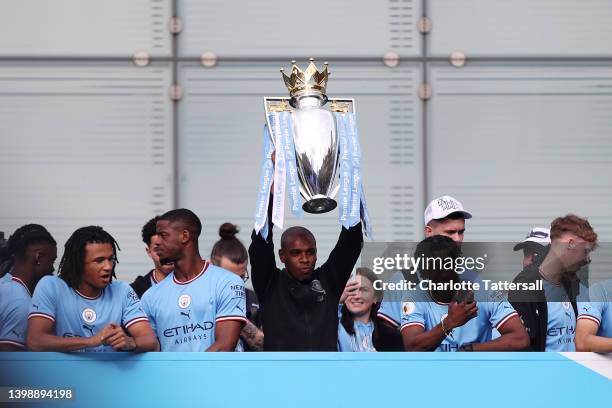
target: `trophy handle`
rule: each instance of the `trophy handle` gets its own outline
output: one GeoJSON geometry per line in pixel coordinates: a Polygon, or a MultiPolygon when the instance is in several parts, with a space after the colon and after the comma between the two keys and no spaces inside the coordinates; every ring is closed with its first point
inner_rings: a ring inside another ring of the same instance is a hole
{"type": "Polygon", "coordinates": [[[271,142],[276,149],[275,140],[271,125],[269,120],[269,116],[271,112],[285,112],[283,111],[292,112],[295,110],[289,105],[289,98],[283,97],[264,97],[264,106],[266,118],[266,121],[269,131],[271,142]]]}
{"type": "MultiPolygon", "coordinates": [[[[281,112],[285,111],[292,112],[295,110],[290,104],[290,99],[285,97],[264,97],[264,106],[266,117],[267,118],[271,112],[281,112]]],[[[350,112],[356,114],[355,98],[334,98],[329,100],[330,102],[329,109],[333,112],[346,113],[350,112]]]]}
{"type": "Polygon", "coordinates": [[[330,99],[331,103],[330,106],[330,110],[335,113],[352,113],[356,114],[355,104],[355,100],[351,98],[334,98],[330,99]]]}
{"type": "MultiPolygon", "coordinates": [[[[295,110],[290,104],[290,99],[285,97],[264,97],[264,106],[266,118],[266,123],[267,123],[272,144],[276,147],[270,122],[269,121],[269,114],[272,112],[284,112],[282,111],[292,112],[295,110]]],[[[355,98],[334,98],[329,100],[331,102],[329,106],[330,110],[335,113],[346,113],[351,112],[356,114],[355,98]]]]}

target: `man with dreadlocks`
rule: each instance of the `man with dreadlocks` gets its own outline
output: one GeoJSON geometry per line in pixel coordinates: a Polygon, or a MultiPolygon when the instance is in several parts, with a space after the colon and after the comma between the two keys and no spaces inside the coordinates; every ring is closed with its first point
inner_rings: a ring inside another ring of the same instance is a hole
{"type": "Polygon", "coordinates": [[[159,345],[137,296],[126,282],[113,281],[118,246],[115,240],[108,232],[97,226],[88,226],[76,230],[65,244],[65,250],[59,266],[59,277],[46,277],[41,280],[34,293],[28,321],[27,347],[32,351],[78,351],[97,352],[120,351],[159,351],[159,345]]]}
{"type": "Polygon", "coordinates": [[[0,284],[0,351],[20,351],[25,348],[26,340],[27,318],[33,291],[42,277],[53,273],[53,265],[57,256],[56,242],[49,232],[41,225],[33,224],[28,224],[17,229],[9,239],[7,244],[10,266],[12,270],[0,284]]]}

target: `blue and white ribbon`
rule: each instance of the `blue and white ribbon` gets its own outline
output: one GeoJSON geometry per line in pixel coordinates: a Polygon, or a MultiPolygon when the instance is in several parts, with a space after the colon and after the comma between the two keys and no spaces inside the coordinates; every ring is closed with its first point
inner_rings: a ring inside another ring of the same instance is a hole
{"type": "Polygon", "coordinates": [[[258,193],[257,203],[255,217],[255,223],[254,228],[256,233],[261,233],[262,238],[267,239],[268,234],[267,211],[269,202],[270,190],[273,178],[274,165],[271,159],[272,154],[274,151],[274,146],[272,145],[269,130],[267,125],[265,125],[263,135],[263,156],[260,177],[260,186],[258,193]]]}
{"type": "Polygon", "coordinates": [[[277,113],[273,113],[269,116],[271,127],[271,131],[275,138],[275,146],[277,147],[275,159],[274,176],[274,186],[272,210],[272,223],[282,229],[284,221],[286,175],[286,164],[283,146],[285,145],[284,141],[286,130],[284,131],[281,123],[284,116],[277,113]]]}
{"type": "Polygon", "coordinates": [[[361,196],[360,215],[363,225],[365,235],[370,239],[374,240],[370,218],[364,191],[362,186],[361,191],[361,196]]]}
{"type": "Polygon", "coordinates": [[[361,178],[361,152],[358,137],[358,133],[355,120],[355,117],[353,113],[346,113],[346,123],[349,139],[349,151],[351,158],[351,196],[349,216],[349,225],[352,226],[357,224],[360,219],[360,210],[362,183],[361,178]]]}
{"type": "Polygon", "coordinates": [[[286,163],[287,177],[287,187],[289,194],[290,209],[295,216],[299,218],[303,218],[302,199],[300,192],[300,184],[298,174],[294,142],[293,127],[291,121],[291,117],[289,112],[281,112],[281,129],[284,135],[283,137],[284,141],[283,145],[284,157],[286,163]]]}
{"type": "Polygon", "coordinates": [[[362,183],[361,170],[361,151],[359,141],[359,136],[356,124],[355,113],[336,113],[340,146],[340,191],[338,199],[339,203],[339,221],[346,228],[354,226],[361,220],[367,237],[372,237],[370,219],[362,183]]]}
{"type": "Polygon", "coordinates": [[[290,112],[272,112],[269,117],[273,133],[275,137],[276,155],[274,177],[274,197],[272,217],[272,223],[282,229],[284,224],[285,198],[285,190],[289,190],[290,207],[293,214],[300,218],[303,216],[302,207],[302,203],[299,188],[299,182],[297,169],[293,136],[293,130],[290,112]]]}
{"type": "Polygon", "coordinates": [[[269,115],[270,130],[266,125],[264,129],[264,144],[262,166],[255,218],[255,232],[260,233],[265,240],[268,234],[267,211],[272,180],[274,180],[274,189],[272,215],[272,223],[282,229],[284,224],[285,190],[288,186],[292,214],[300,218],[303,216],[302,203],[299,187],[299,182],[290,112],[274,112],[269,115]],[[275,164],[271,159],[272,154],[276,149],[275,164]],[[274,136],[274,145],[271,141],[274,136]]]}
{"type": "Polygon", "coordinates": [[[338,201],[339,221],[342,226],[348,229],[349,227],[349,216],[351,196],[351,176],[352,172],[349,145],[349,138],[347,134],[345,118],[342,114],[336,114],[336,119],[339,143],[339,190],[338,201]]]}

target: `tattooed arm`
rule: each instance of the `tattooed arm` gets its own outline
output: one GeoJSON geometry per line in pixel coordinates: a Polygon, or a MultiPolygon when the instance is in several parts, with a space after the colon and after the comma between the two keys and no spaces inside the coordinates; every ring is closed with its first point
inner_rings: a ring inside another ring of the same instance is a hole
{"type": "Polygon", "coordinates": [[[246,325],[245,325],[240,334],[243,339],[251,350],[256,351],[263,351],[263,347],[264,335],[263,331],[259,329],[251,322],[247,321],[246,325]]]}

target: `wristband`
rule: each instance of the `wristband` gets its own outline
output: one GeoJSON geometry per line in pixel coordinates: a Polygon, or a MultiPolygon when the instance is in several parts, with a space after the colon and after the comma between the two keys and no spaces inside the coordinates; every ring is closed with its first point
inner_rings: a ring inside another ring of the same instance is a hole
{"type": "Polygon", "coordinates": [[[441,327],[441,328],[443,332],[446,337],[451,337],[452,339],[452,331],[450,332],[447,331],[445,327],[444,322],[445,319],[442,319],[440,323],[441,327]]]}

